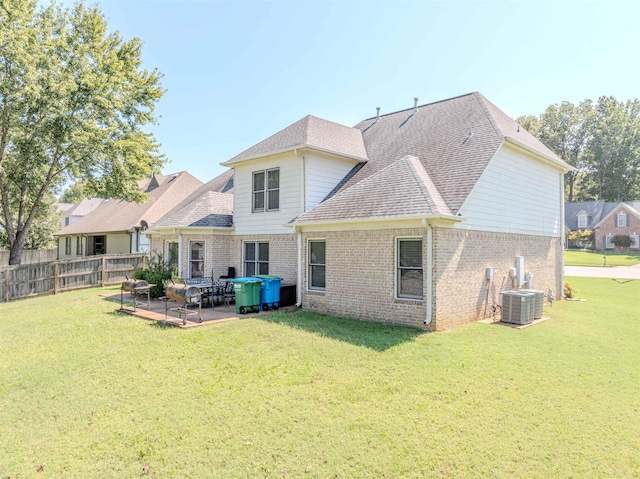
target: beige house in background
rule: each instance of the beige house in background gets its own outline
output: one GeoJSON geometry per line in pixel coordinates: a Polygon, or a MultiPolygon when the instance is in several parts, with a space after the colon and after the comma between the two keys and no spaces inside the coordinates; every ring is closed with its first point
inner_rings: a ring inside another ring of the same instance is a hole
{"type": "Polygon", "coordinates": [[[155,175],[151,178],[139,182],[141,189],[149,196],[146,202],[139,204],[122,200],[103,200],[94,210],[63,228],[55,234],[58,238],[58,258],[63,259],[90,255],[149,252],[149,239],[145,233],[146,229],[203,184],[186,171],[168,175],[155,175]]]}
{"type": "Polygon", "coordinates": [[[229,223],[226,194],[214,188],[200,191],[211,210],[196,212],[197,198],[182,206],[185,215],[164,216],[150,232],[154,252],[166,252],[168,243],[177,241],[181,275],[188,277],[191,273],[218,276],[235,267],[238,277],[267,272],[297,285],[298,303],[302,308],[329,314],[437,330],[447,329],[492,315],[501,290],[523,286],[525,273],[530,273],[532,288],[552,291],[560,298],[563,286],[563,175],[570,167],[478,92],[367,119],[352,128],[309,115],[222,164],[234,169],[211,181],[227,185],[233,174],[233,215],[229,223]],[[208,214],[226,217],[225,224],[199,226],[198,221],[208,214]],[[518,263],[515,278],[509,272],[518,263]]]}

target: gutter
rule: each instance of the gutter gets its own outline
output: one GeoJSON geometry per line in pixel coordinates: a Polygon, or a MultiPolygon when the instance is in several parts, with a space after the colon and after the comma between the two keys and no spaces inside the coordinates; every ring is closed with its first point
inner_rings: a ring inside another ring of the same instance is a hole
{"type": "Polygon", "coordinates": [[[236,160],[229,160],[225,162],[221,162],[220,165],[229,167],[244,162],[276,155],[288,152],[294,152],[303,149],[314,150],[319,152],[326,153],[354,160],[358,162],[366,162],[370,160],[366,157],[362,157],[339,152],[334,150],[327,149],[306,144],[297,145],[288,147],[263,153],[245,158],[243,158],[236,160]]]}
{"type": "Polygon", "coordinates": [[[442,220],[452,222],[454,223],[466,221],[468,217],[442,214],[434,214],[436,215],[398,216],[375,217],[355,218],[345,218],[319,221],[299,222],[288,223],[283,226],[292,227],[300,227],[316,225],[346,224],[351,223],[365,223],[384,222],[399,221],[418,220],[422,221],[429,220],[442,220]]]}
{"type": "Polygon", "coordinates": [[[432,322],[433,304],[433,231],[431,225],[424,219],[423,224],[425,225],[427,236],[427,256],[426,261],[427,265],[426,272],[426,316],[424,322],[425,326],[428,326],[432,322]]]}

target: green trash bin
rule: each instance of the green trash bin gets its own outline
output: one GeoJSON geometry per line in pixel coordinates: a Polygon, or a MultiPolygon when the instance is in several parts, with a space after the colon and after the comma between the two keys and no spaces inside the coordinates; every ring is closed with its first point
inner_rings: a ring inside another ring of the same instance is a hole
{"type": "Polygon", "coordinates": [[[236,314],[245,314],[248,312],[260,310],[260,293],[262,282],[259,278],[244,277],[242,278],[236,278],[232,280],[235,296],[236,314]]]}

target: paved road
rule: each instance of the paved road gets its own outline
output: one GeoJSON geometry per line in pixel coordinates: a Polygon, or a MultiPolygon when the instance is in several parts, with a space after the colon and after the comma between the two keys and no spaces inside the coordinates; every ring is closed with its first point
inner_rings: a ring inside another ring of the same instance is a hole
{"type": "Polygon", "coordinates": [[[625,279],[640,279],[640,265],[636,265],[632,266],[602,267],[567,266],[565,266],[565,276],[587,277],[602,278],[625,279]]]}

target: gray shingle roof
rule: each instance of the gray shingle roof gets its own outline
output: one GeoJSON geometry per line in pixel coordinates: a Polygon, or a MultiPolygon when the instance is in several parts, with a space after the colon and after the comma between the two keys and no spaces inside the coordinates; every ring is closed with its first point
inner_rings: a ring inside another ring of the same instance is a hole
{"type": "Polygon", "coordinates": [[[596,200],[592,201],[573,202],[565,203],[565,225],[571,230],[578,230],[578,215],[582,212],[587,213],[587,225],[586,229],[594,229],[595,225],[601,221],[605,216],[613,210],[618,203],[608,203],[603,200],[596,200]]]}
{"type": "MultiPolygon", "coordinates": [[[[354,127],[363,131],[363,137],[369,160],[340,190],[344,191],[380,171],[404,156],[410,155],[418,158],[452,212],[457,212],[500,146],[506,138],[511,138],[542,154],[562,162],[555,154],[522,128],[518,132],[518,124],[478,93],[471,93],[459,97],[419,106],[417,113],[413,114],[413,108],[381,116],[376,124],[374,117],[361,122],[354,127]]],[[[376,191],[370,191],[367,198],[376,195],[376,191]]]]}
{"type": "Polygon", "coordinates": [[[321,222],[329,222],[335,220],[352,220],[376,218],[380,219],[403,216],[410,217],[440,215],[453,215],[418,158],[407,155],[349,188],[328,199],[311,210],[299,216],[293,223],[299,224],[321,222]]]}
{"type": "Polygon", "coordinates": [[[210,183],[207,183],[186,201],[174,209],[153,225],[152,229],[157,230],[167,228],[202,227],[233,227],[233,194],[221,193],[204,189],[210,183]]]}
{"type": "Polygon", "coordinates": [[[186,172],[181,172],[176,174],[166,175],[155,175],[152,179],[140,181],[140,188],[148,193],[148,201],[141,204],[114,199],[106,201],[90,213],[68,226],[58,231],[55,235],[70,235],[117,232],[127,231],[134,227],[139,227],[143,220],[150,226],[202,185],[201,181],[186,172]]]}
{"type": "Polygon", "coordinates": [[[244,151],[222,164],[229,165],[246,160],[296,148],[309,147],[363,160],[367,160],[367,152],[365,148],[360,130],[309,115],[244,151]]]}

